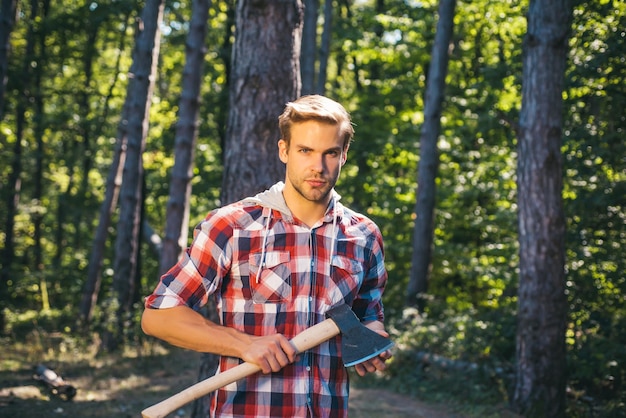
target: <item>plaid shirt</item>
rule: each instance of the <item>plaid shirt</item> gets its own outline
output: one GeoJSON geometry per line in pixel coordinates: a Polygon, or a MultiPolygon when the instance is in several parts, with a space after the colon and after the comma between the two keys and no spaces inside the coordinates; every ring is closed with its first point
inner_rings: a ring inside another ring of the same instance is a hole
{"type": "MultiPolygon", "coordinates": [[[[145,308],[163,308],[186,305],[198,311],[212,294],[216,297],[221,324],[252,335],[280,333],[290,339],[307,328],[324,320],[326,311],[340,303],[348,304],[362,321],[383,321],[382,294],[387,277],[383,259],[383,245],[380,231],[371,220],[345,207],[334,199],[323,219],[311,228],[293,219],[290,214],[267,206],[243,201],[212,211],[195,229],[193,242],[176,265],[162,277],[154,292],[146,299],[145,308]]],[[[254,375],[218,390],[214,402],[214,414],[219,417],[346,417],[348,410],[348,375],[341,360],[340,337],[336,337],[302,354],[296,362],[275,373],[254,375]]],[[[237,366],[243,360],[222,356],[218,372],[237,366]]]]}

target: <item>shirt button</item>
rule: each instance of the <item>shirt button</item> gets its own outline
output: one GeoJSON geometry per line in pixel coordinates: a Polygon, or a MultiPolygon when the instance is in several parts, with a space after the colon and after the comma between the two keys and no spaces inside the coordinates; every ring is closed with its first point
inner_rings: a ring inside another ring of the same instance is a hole
{"type": "Polygon", "coordinates": [[[313,298],[311,297],[309,297],[309,302],[312,302],[313,300],[313,298]]]}
{"type": "Polygon", "coordinates": [[[307,371],[311,371],[311,367],[309,366],[307,366],[306,369],[307,371]]]}

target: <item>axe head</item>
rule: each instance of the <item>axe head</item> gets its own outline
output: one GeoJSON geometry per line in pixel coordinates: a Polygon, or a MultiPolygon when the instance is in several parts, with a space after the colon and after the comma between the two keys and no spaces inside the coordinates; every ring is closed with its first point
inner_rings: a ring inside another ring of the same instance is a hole
{"type": "Polygon", "coordinates": [[[349,367],[377,356],[390,348],[394,345],[392,341],[364,326],[356,316],[350,307],[344,304],[341,304],[332,308],[326,313],[326,317],[331,319],[337,326],[341,333],[342,359],[345,367],[349,367]]]}

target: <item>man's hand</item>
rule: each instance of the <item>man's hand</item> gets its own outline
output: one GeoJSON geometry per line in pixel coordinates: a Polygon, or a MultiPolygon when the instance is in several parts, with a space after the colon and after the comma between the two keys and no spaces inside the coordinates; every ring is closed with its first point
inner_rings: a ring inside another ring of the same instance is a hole
{"type": "Polygon", "coordinates": [[[264,336],[252,337],[252,341],[246,350],[242,353],[241,357],[244,361],[256,364],[261,368],[263,373],[277,372],[285,366],[295,361],[297,354],[296,349],[284,335],[278,334],[264,336]]]}
{"type": "MultiPolygon", "coordinates": [[[[372,373],[378,371],[382,371],[386,370],[386,366],[385,362],[393,356],[390,350],[387,350],[371,359],[355,365],[355,370],[359,376],[364,376],[368,373],[372,373]]],[[[376,321],[364,325],[366,326],[384,337],[389,337],[389,334],[384,330],[384,326],[380,321],[376,321]]]]}

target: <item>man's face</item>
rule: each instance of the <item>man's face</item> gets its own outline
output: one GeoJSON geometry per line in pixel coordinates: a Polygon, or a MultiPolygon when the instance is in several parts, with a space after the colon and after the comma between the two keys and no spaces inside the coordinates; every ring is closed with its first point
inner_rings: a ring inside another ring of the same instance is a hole
{"type": "Polygon", "coordinates": [[[336,183],[341,169],[346,160],[347,149],[343,149],[343,140],[339,134],[339,127],[316,121],[306,121],[292,125],[291,130],[291,140],[289,145],[283,140],[279,140],[279,156],[282,162],[286,164],[286,187],[294,189],[300,197],[308,201],[327,205],[330,198],[329,193],[336,183]]]}

